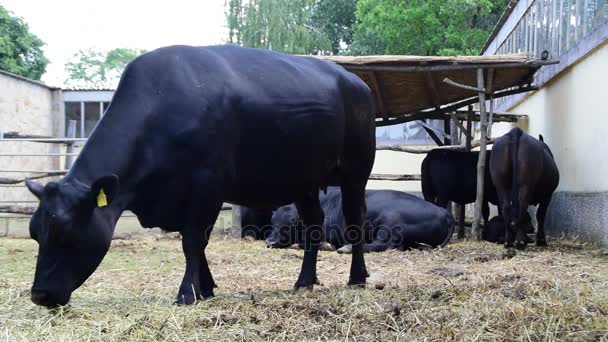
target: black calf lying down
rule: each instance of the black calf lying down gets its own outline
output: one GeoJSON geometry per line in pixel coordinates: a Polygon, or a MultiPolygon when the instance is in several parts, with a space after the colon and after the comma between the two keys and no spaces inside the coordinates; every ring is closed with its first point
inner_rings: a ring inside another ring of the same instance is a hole
{"type": "MultiPolygon", "coordinates": [[[[488,224],[484,228],[482,232],[482,239],[486,241],[493,242],[499,244],[505,244],[505,225],[504,218],[500,215],[498,215],[489,220],[488,224]]],[[[522,223],[525,227],[527,233],[534,233],[534,228],[532,224],[530,215],[526,212],[523,218],[523,222],[522,223]]],[[[526,241],[528,243],[532,243],[531,239],[527,236],[526,241]]]]}
{"type": "MultiPolygon", "coordinates": [[[[366,190],[367,211],[366,220],[366,244],[363,250],[367,252],[377,252],[393,249],[404,250],[421,247],[425,245],[433,247],[439,246],[443,247],[449,242],[454,230],[454,222],[452,217],[446,210],[407,193],[389,190],[366,190]]],[[[272,231],[266,242],[268,247],[281,248],[288,247],[296,243],[301,245],[303,232],[295,205],[289,205],[277,209],[272,216],[272,231]]],[[[326,195],[321,193],[320,198],[321,205],[325,214],[325,219],[323,224],[324,240],[329,243],[335,248],[343,247],[346,243],[344,237],[345,225],[342,214],[341,207],[342,198],[339,188],[329,187],[326,195]]]]}

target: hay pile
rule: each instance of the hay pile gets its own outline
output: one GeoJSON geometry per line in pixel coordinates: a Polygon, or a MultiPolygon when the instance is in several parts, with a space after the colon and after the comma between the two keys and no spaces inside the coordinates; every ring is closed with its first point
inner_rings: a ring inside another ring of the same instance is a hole
{"type": "Polygon", "coordinates": [[[266,250],[261,243],[217,238],[208,246],[208,258],[217,283],[216,298],[188,307],[175,307],[172,303],[183,272],[183,259],[179,240],[145,241],[114,241],[112,249],[96,273],[73,296],[70,307],[53,312],[34,306],[29,299],[37,245],[29,240],[0,240],[0,338],[8,340],[208,340],[227,339],[259,340],[276,339],[367,340],[374,339],[429,340],[463,339],[494,340],[498,339],[531,340],[591,340],[608,339],[608,251],[574,241],[550,240],[551,247],[544,249],[535,248],[513,255],[506,254],[503,247],[487,243],[463,242],[451,244],[446,249],[427,252],[391,252],[366,255],[371,278],[366,289],[345,289],[351,257],[323,251],[319,260],[319,279],[325,284],[311,292],[290,292],[300,267],[302,250],[266,250]]]}

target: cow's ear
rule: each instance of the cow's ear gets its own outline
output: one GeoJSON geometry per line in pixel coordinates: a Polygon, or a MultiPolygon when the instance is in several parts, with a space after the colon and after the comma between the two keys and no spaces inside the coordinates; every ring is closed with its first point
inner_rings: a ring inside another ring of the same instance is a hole
{"type": "Polygon", "coordinates": [[[119,180],[118,176],[114,175],[108,175],[110,176],[105,176],[95,181],[91,187],[91,195],[94,196],[95,200],[96,207],[104,207],[112,203],[112,202],[116,197],[118,193],[119,189],[119,180]]]}
{"type": "Polygon", "coordinates": [[[25,184],[29,191],[39,199],[40,199],[43,193],[44,187],[45,186],[40,183],[33,180],[27,179],[26,178],[25,184]]]}

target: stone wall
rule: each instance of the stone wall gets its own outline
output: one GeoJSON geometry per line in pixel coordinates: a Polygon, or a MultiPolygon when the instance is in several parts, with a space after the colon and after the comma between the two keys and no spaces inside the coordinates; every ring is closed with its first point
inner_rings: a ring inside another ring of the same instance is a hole
{"type": "MultiPolygon", "coordinates": [[[[41,83],[6,73],[0,71],[0,132],[11,132],[16,131],[22,133],[49,136],[54,136],[58,133],[61,108],[61,90],[49,87],[41,83]]],[[[42,157],[34,156],[28,157],[6,156],[0,156],[0,172],[0,177],[17,178],[26,177],[26,173],[1,172],[3,170],[46,170],[59,168],[57,157],[42,157]]],[[[15,153],[47,153],[58,152],[59,146],[52,144],[24,142],[8,142],[0,141],[0,154],[15,153]]],[[[35,200],[22,185],[8,187],[0,185],[0,202],[35,200]]]]}

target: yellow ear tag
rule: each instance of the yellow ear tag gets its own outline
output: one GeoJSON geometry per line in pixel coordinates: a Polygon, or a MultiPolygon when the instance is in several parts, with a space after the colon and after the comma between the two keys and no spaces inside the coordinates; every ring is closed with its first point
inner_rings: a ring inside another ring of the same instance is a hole
{"type": "Polygon", "coordinates": [[[108,205],[106,195],[103,189],[101,189],[97,197],[97,206],[100,207],[104,207],[108,205]]]}

